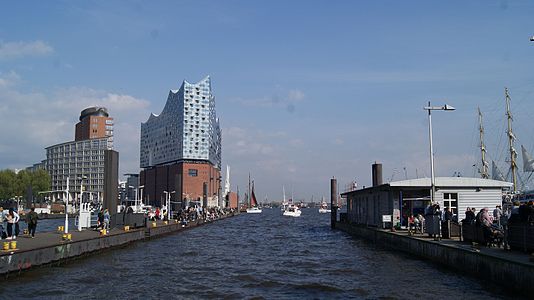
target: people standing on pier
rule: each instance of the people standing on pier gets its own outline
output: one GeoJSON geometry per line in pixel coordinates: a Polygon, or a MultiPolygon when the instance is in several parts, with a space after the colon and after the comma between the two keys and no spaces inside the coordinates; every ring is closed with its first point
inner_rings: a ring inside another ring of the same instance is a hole
{"type": "Polygon", "coordinates": [[[503,213],[501,207],[501,205],[497,205],[495,209],[494,208],[493,213],[494,223],[496,223],[499,227],[501,226],[500,221],[501,217],[503,213]]]}
{"type": "Polygon", "coordinates": [[[103,229],[104,223],[104,213],[103,208],[101,208],[98,213],[98,227],[96,228],[100,229],[103,229]]]}
{"type": "Polygon", "coordinates": [[[7,239],[16,239],[19,233],[19,225],[18,223],[20,218],[19,214],[12,209],[14,208],[10,208],[6,218],[7,218],[7,239]],[[14,234],[13,232],[13,226],[15,230],[14,234]]]}
{"type": "Polygon", "coordinates": [[[34,238],[38,220],[38,216],[36,212],[34,207],[33,206],[28,214],[27,213],[26,220],[28,228],[28,234],[31,235],[31,238],[34,238]]]}
{"type": "Polygon", "coordinates": [[[5,212],[3,209],[3,207],[0,207],[0,240],[5,239],[7,236],[5,232],[5,225],[4,225],[6,213],[5,212]]]}
{"type": "Polygon", "coordinates": [[[104,229],[108,230],[109,229],[110,221],[110,215],[108,209],[105,209],[104,214],[103,212],[103,217],[104,229]]]}

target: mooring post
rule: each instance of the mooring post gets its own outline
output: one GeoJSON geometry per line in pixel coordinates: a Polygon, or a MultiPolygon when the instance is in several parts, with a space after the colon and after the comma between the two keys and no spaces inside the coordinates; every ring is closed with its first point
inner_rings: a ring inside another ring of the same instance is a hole
{"type": "Polygon", "coordinates": [[[335,230],[335,224],[337,220],[337,181],[334,177],[331,180],[331,228],[335,230]]]}

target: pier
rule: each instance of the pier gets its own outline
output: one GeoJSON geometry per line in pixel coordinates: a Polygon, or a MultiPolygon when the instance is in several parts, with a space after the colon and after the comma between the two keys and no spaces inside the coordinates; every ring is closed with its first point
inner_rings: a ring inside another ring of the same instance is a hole
{"type": "Polygon", "coordinates": [[[93,230],[75,231],[71,232],[71,240],[64,240],[62,232],[49,232],[37,233],[36,237],[32,239],[27,235],[21,235],[15,240],[2,240],[2,247],[4,242],[9,242],[16,241],[16,249],[0,250],[0,275],[8,276],[12,274],[16,274],[34,267],[50,264],[60,264],[72,259],[110,249],[123,246],[137,241],[155,238],[219,221],[238,214],[230,213],[232,214],[225,215],[214,221],[205,221],[200,219],[195,221],[190,222],[184,227],[176,220],[167,221],[147,222],[147,227],[126,230],[117,228],[110,229],[105,236],[98,231],[93,230]]]}
{"type": "Polygon", "coordinates": [[[350,224],[346,222],[336,222],[335,228],[348,233],[354,236],[368,240],[381,247],[410,254],[453,270],[501,285],[513,283],[514,290],[522,294],[532,294],[534,290],[534,262],[530,261],[531,256],[525,253],[514,251],[505,251],[499,248],[490,248],[484,247],[476,248],[471,245],[455,239],[445,239],[438,241],[421,234],[409,235],[407,231],[393,231],[360,225],[350,224]]]}

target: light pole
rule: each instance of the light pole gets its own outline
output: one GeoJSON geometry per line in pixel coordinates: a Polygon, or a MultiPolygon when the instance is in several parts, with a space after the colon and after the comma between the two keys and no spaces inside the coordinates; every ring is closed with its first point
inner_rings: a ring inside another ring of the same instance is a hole
{"type": "Polygon", "coordinates": [[[432,132],[431,111],[434,110],[438,110],[451,111],[455,110],[455,108],[446,104],[443,106],[432,107],[429,100],[428,104],[429,105],[423,108],[428,111],[429,129],[430,152],[431,175],[431,203],[435,202],[434,201],[435,193],[435,185],[434,164],[433,141],[432,136],[432,132]]]}

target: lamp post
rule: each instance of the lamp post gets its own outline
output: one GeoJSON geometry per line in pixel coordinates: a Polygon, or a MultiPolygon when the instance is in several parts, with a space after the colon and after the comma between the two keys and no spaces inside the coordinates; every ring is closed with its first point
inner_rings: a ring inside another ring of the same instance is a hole
{"type": "Polygon", "coordinates": [[[428,111],[429,129],[430,152],[431,177],[431,203],[435,202],[434,201],[435,193],[435,185],[434,164],[433,140],[432,137],[432,130],[431,111],[434,110],[438,110],[451,111],[455,110],[455,108],[446,104],[443,106],[432,107],[429,100],[428,104],[429,105],[423,108],[428,111]]]}

